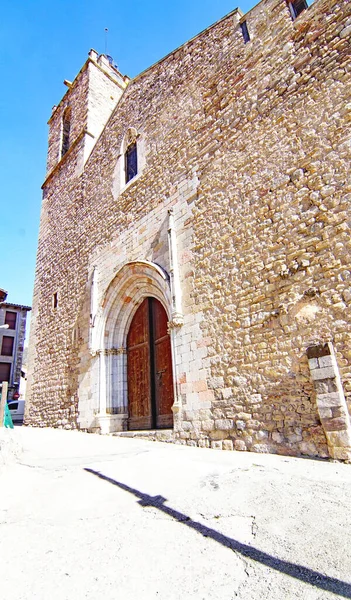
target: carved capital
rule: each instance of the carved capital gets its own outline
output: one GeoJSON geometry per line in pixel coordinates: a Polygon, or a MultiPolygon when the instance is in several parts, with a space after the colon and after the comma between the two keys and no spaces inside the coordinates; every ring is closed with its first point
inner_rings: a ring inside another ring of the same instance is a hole
{"type": "Polygon", "coordinates": [[[123,347],[122,347],[115,349],[116,351],[115,353],[118,355],[127,354],[127,349],[123,347]]]}
{"type": "Polygon", "coordinates": [[[119,348],[110,348],[105,350],[104,353],[107,355],[117,355],[126,354],[126,348],[121,347],[119,348]]]}
{"type": "Polygon", "coordinates": [[[119,347],[121,348],[111,348],[94,350],[90,351],[92,356],[97,356],[101,355],[103,356],[120,355],[125,354],[127,353],[127,349],[123,347],[119,347]]]}
{"type": "Polygon", "coordinates": [[[132,144],[136,142],[138,136],[138,132],[137,131],[134,127],[130,127],[127,132],[126,137],[126,141],[127,147],[132,144]]]}
{"type": "Polygon", "coordinates": [[[182,315],[178,313],[178,314],[173,315],[172,320],[168,322],[167,327],[168,333],[175,329],[178,329],[183,326],[184,322],[184,320],[183,315],[182,315]]]}
{"type": "Polygon", "coordinates": [[[178,398],[174,403],[171,409],[172,409],[173,415],[176,415],[180,413],[181,409],[181,404],[178,398]]]}

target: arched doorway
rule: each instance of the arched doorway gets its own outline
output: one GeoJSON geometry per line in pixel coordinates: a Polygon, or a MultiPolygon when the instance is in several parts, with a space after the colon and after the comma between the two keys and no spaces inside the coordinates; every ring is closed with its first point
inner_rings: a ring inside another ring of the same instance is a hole
{"type": "Polygon", "coordinates": [[[153,297],[146,297],[138,308],[132,320],[127,337],[127,370],[128,392],[128,428],[134,430],[173,427],[173,421],[172,406],[174,401],[171,348],[170,337],[167,330],[168,317],[165,310],[160,301],[153,297]]]}

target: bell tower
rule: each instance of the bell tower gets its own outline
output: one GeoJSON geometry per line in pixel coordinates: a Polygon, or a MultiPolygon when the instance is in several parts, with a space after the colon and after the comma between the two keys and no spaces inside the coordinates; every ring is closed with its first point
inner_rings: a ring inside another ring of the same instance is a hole
{"type": "Polygon", "coordinates": [[[90,50],[87,60],[73,82],[66,80],[64,82],[68,89],[58,106],[54,106],[52,114],[49,120],[49,139],[47,163],[47,177],[50,177],[53,172],[70,157],[75,163],[75,174],[81,172],[97,140],[129,81],[128,77],[122,75],[118,70],[111,57],[104,54],[100,55],[94,50],[90,50]]]}

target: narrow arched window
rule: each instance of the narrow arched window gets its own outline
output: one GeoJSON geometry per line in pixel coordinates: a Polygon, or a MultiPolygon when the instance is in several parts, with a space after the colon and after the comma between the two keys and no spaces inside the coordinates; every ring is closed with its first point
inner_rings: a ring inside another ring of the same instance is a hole
{"type": "Polygon", "coordinates": [[[240,25],[243,37],[244,42],[245,44],[249,42],[250,40],[250,36],[247,24],[247,21],[243,21],[240,25]]]}
{"type": "Polygon", "coordinates": [[[299,15],[302,12],[308,8],[308,4],[306,0],[292,0],[288,2],[288,4],[292,19],[293,20],[295,20],[299,15]]]}
{"type": "Polygon", "coordinates": [[[125,153],[125,170],[126,184],[133,178],[137,175],[138,170],[137,159],[137,144],[135,140],[134,142],[129,145],[128,146],[125,153]]]}
{"type": "Polygon", "coordinates": [[[69,148],[70,140],[71,117],[71,111],[68,107],[63,114],[62,125],[62,133],[61,154],[61,158],[66,154],[69,148]]]}

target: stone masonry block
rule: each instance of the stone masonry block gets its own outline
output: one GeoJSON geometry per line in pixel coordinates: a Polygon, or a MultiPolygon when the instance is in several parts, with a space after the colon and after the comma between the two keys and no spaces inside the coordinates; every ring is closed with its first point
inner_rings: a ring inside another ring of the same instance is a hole
{"type": "Polygon", "coordinates": [[[343,400],[339,393],[335,392],[336,393],[317,394],[317,404],[318,408],[328,408],[333,407],[340,406],[343,404],[342,400],[343,400]]]}
{"type": "Polygon", "coordinates": [[[223,440],[223,450],[232,451],[234,449],[232,440],[223,440]]]}
{"type": "Polygon", "coordinates": [[[210,431],[214,430],[215,425],[213,420],[204,420],[206,421],[202,421],[202,430],[207,432],[210,431]]]}
{"type": "Polygon", "coordinates": [[[318,358],[318,361],[320,368],[330,367],[334,366],[335,362],[334,364],[333,356],[326,356],[318,358]]]}
{"type": "Polygon", "coordinates": [[[342,431],[331,431],[333,432],[326,431],[326,435],[329,443],[332,447],[338,447],[347,448],[351,449],[351,430],[344,430],[342,431]]]}
{"type": "Polygon", "coordinates": [[[245,442],[242,440],[236,439],[234,442],[234,449],[237,451],[247,451],[247,448],[245,442]]]}
{"type": "Polygon", "coordinates": [[[332,457],[336,460],[349,461],[347,462],[351,461],[351,449],[344,448],[338,447],[334,447],[332,451],[332,457]]]}
{"type": "Polygon", "coordinates": [[[198,442],[198,446],[201,448],[208,448],[209,446],[209,440],[207,439],[200,439],[198,442]]]}
{"type": "Polygon", "coordinates": [[[316,358],[312,358],[308,360],[310,370],[316,369],[319,368],[320,364],[319,366],[318,359],[316,358]]]}
{"type": "Polygon", "coordinates": [[[206,390],[208,391],[203,391],[199,392],[199,399],[201,403],[210,402],[212,402],[214,399],[214,392],[211,390],[206,390]]]}
{"type": "Polygon", "coordinates": [[[311,376],[313,380],[318,380],[331,379],[335,378],[336,374],[335,369],[332,367],[324,367],[326,368],[321,368],[312,370],[311,372],[311,376]]]}
{"type": "Polygon", "coordinates": [[[344,417],[337,417],[335,418],[331,417],[333,418],[323,420],[323,426],[326,431],[330,432],[341,431],[345,431],[347,426],[346,422],[344,417]]]}
{"type": "Polygon", "coordinates": [[[334,378],[335,379],[317,380],[316,380],[314,384],[316,393],[318,394],[333,393],[338,391],[338,388],[336,379],[334,378]]]}
{"type": "Polygon", "coordinates": [[[211,448],[214,449],[222,450],[222,441],[212,441],[211,444],[211,448]]]}
{"type": "Polygon", "coordinates": [[[322,420],[331,418],[333,416],[332,411],[330,408],[320,408],[319,406],[319,413],[320,417],[322,420]]]}
{"type": "Polygon", "coordinates": [[[201,380],[199,381],[195,381],[193,384],[193,390],[196,392],[200,392],[205,391],[208,389],[207,382],[206,380],[201,380]]]}
{"type": "Polygon", "coordinates": [[[226,439],[228,435],[226,431],[222,430],[214,430],[208,433],[211,440],[216,441],[226,439]]]}
{"type": "Polygon", "coordinates": [[[247,398],[247,402],[250,404],[260,404],[262,401],[262,395],[260,394],[252,394],[247,398]]]}
{"type": "Polygon", "coordinates": [[[233,420],[227,419],[219,419],[215,420],[215,428],[218,430],[229,430],[233,429],[234,425],[234,424],[233,420]]]}

